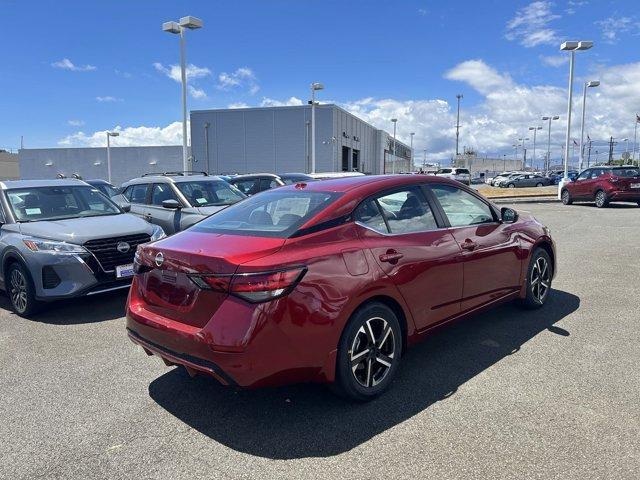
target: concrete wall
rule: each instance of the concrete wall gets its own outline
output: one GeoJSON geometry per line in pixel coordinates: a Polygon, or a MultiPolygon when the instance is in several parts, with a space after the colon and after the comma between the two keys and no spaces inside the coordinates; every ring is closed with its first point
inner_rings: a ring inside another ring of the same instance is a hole
{"type": "Polygon", "coordinates": [[[12,153],[1,151],[0,154],[0,180],[14,180],[20,178],[19,164],[18,159],[18,155],[12,153]]]}
{"type": "MultiPolygon", "coordinates": [[[[63,174],[69,177],[74,173],[81,175],[84,179],[107,179],[107,157],[106,148],[53,148],[49,149],[21,149],[18,155],[21,174],[22,179],[40,179],[55,178],[57,174],[63,174]]],[[[111,160],[112,182],[117,185],[145,173],[167,171],[182,170],[182,146],[146,146],[144,147],[111,147],[111,160]]]]}
{"type": "Polygon", "coordinates": [[[494,174],[506,171],[522,170],[522,159],[496,158],[484,158],[468,155],[460,155],[454,162],[454,166],[461,168],[468,168],[474,178],[480,175],[480,173],[484,173],[490,176],[494,174]]]}

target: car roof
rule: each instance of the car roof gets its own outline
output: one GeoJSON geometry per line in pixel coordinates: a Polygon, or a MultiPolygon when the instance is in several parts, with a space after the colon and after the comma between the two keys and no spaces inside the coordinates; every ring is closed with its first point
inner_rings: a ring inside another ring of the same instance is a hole
{"type": "Polygon", "coordinates": [[[89,186],[86,182],[76,179],[42,179],[38,180],[9,180],[0,182],[0,189],[15,189],[26,188],[58,186],[89,186]]]}
{"type": "Polygon", "coordinates": [[[89,180],[84,180],[85,182],[90,184],[93,185],[112,185],[111,183],[105,180],[101,179],[91,179],[89,180]]]}
{"type": "Polygon", "coordinates": [[[132,179],[122,184],[123,187],[139,184],[160,183],[178,183],[198,181],[223,181],[225,180],[217,176],[201,175],[185,175],[187,176],[178,175],[172,176],[160,174],[154,175],[152,174],[132,179]]]}
{"type": "Polygon", "coordinates": [[[279,175],[274,174],[270,173],[255,173],[251,174],[244,174],[235,176],[229,180],[238,180],[255,178],[259,177],[278,178],[279,178],[279,175]]]}

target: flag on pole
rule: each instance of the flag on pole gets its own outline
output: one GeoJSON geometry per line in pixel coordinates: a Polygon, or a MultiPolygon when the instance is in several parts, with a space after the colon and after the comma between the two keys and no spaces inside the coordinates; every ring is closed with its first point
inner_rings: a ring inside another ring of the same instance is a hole
{"type": "Polygon", "coordinates": [[[590,142],[591,140],[589,135],[587,135],[587,141],[590,142]]]}
{"type": "Polygon", "coordinates": [[[636,114],[636,122],[640,123],[640,115],[636,114]]]}
{"type": "Polygon", "coordinates": [[[576,140],[574,138],[573,140],[573,144],[576,146],[578,146],[578,144],[576,140]]]}

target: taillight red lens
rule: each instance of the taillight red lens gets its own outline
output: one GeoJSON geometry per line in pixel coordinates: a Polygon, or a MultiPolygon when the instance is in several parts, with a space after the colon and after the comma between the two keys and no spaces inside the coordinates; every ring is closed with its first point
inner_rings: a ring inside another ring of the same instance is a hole
{"type": "Polygon", "coordinates": [[[232,277],[230,288],[230,293],[254,303],[272,300],[287,294],[293,289],[302,278],[306,272],[306,268],[302,267],[279,271],[242,274],[237,274],[232,277]]]}
{"type": "Polygon", "coordinates": [[[269,301],[288,294],[302,278],[306,271],[306,267],[296,267],[291,269],[275,271],[229,275],[211,275],[207,274],[201,275],[189,275],[190,279],[201,289],[223,292],[227,292],[253,303],[269,301]]]}

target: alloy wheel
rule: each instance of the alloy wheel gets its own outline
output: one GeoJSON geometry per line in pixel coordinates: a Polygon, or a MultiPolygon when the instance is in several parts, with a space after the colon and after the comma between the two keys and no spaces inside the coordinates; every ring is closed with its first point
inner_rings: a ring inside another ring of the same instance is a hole
{"type": "Polygon", "coordinates": [[[509,184],[508,187],[511,188],[515,188],[515,185],[513,184],[509,184]]]}
{"type": "Polygon", "coordinates": [[[387,321],[379,317],[374,317],[365,321],[356,334],[349,352],[349,359],[351,363],[351,371],[356,381],[363,387],[367,388],[374,387],[382,382],[389,372],[395,360],[395,340],[393,330],[387,321]]]}
{"type": "Polygon", "coordinates": [[[551,274],[549,265],[547,261],[544,257],[538,257],[535,262],[531,271],[530,283],[531,293],[535,300],[541,304],[543,303],[549,291],[551,280],[551,274]]]}
{"type": "Polygon", "coordinates": [[[17,269],[13,269],[11,273],[10,282],[10,294],[12,302],[18,312],[24,312],[27,307],[28,300],[27,281],[23,273],[17,269]]]}
{"type": "Polygon", "coordinates": [[[566,190],[564,190],[561,197],[563,204],[567,205],[569,202],[569,192],[566,190]]]}
{"type": "Polygon", "coordinates": [[[604,192],[602,191],[598,191],[596,195],[595,201],[597,207],[601,207],[605,205],[606,201],[606,197],[604,192]]]}

